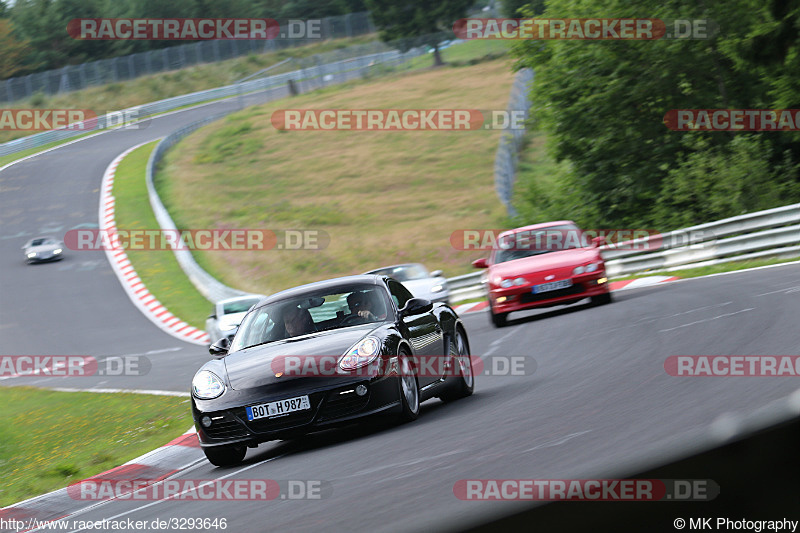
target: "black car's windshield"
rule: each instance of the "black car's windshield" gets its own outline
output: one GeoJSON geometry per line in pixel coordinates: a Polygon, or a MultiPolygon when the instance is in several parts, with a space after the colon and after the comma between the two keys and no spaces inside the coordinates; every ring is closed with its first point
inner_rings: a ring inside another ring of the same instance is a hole
{"type": "Polygon", "coordinates": [[[429,273],[423,265],[419,264],[408,264],[384,268],[371,272],[380,275],[385,275],[393,278],[401,282],[412,280],[423,279],[429,277],[429,273]]]}
{"type": "Polygon", "coordinates": [[[386,293],[381,287],[374,285],[350,285],[307,293],[300,297],[294,297],[276,301],[252,310],[243,320],[231,345],[229,352],[235,351],[261,344],[304,336],[312,333],[386,320],[390,308],[386,293]]]}
{"type": "Polygon", "coordinates": [[[588,246],[582,232],[577,226],[569,224],[552,226],[531,230],[524,230],[498,238],[494,252],[493,264],[496,264],[555,251],[580,248],[588,246]]]}

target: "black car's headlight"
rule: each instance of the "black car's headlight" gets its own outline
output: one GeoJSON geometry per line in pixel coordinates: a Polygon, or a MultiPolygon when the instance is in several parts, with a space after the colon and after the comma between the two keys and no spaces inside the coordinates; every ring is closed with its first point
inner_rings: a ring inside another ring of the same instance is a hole
{"type": "Polygon", "coordinates": [[[205,370],[200,370],[194,377],[192,383],[192,389],[193,393],[197,398],[204,399],[213,399],[219,397],[225,390],[225,386],[223,380],[211,371],[205,370]]]}
{"type": "Polygon", "coordinates": [[[339,361],[340,368],[344,370],[349,371],[365,366],[373,362],[380,354],[381,342],[376,337],[368,336],[359,341],[349,349],[339,361]]]}

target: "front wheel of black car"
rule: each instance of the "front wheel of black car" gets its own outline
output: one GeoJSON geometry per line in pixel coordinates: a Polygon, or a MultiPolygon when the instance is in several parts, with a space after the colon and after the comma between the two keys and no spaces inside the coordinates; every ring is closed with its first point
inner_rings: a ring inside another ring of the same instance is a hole
{"type": "Polygon", "coordinates": [[[455,339],[450,342],[449,354],[453,360],[454,366],[454,372],[456,376],[456,382],[447,392],[443,393],[440,397],[445,403],[469,396],[474,392],[474,377],[471,357],[469,353],[469,348],[464,333],[458,328],[455,334],[455,339]]]}
{"type": "Polygon", "coordinates": [[[240,463],[245,457],[247,448],[244,446],[224,446],[226,447],[202,448],[208,460],[214,465],[219,467],[234,466],[240,463]]]}
{"type": "Polygon", "coordinates": [[[402,352],[398,356],[398,364],[401,408],[400,421],[407,422],[417,419],[420,409],[420,398],[416,371],[409,355],[402,352]]]}

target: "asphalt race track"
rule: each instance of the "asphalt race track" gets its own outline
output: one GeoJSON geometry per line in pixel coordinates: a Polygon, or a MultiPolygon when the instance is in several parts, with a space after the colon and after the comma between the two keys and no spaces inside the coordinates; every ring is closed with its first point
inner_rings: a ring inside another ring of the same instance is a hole
{"type": "MultiPolygon", "coordinates": [[[[99,504],[71,518],[85,520],[111,519],[226,518],[229,531],[421,531],[456,529],[523,508],[524,504],[462,501],[454,497],[453,486],[460,479],[557,479],[617,477],[716,445],[735,431],[737,419],[765,412],[800,388],[796,378],[735,377],[689,378],[668,376],[662,365],[672,355],[800,355],[799,303],[800,265],[788,265],[619,292],[610,306],[594,307],[584,304],[514,315],[505,329],[493,329],[485,312],[464,315],[473,353],[486,358],[499,355],[528,355],[536,359],[538,369],[531,375],[477,376],[474,396],[448,405],[436,400],[424,403],[418,421],[400,426],[332,430],[297,441],[268,443],[249,451],[243,466],[219,470],[202,459],[179,474],[177,479],[229,479],[320,480],[328,483],[332,493],[320,500],[107,502],[99,504]]],[[[97,224],[99,185],[104,170],[114,157],[132,145],[163,136],[183,124],[237,103],[222,102],[152,120],[146,129],[110,132],[52,151],[6,169],[0,175],[0,223],[3,229],[0,238],[0,321],[5,355],[108,355],[146,354],[153,366],[147,376],[74,378],[27,377],[3,380],[0,384],[188,391],[193,372],[208,358],[201,347],[181,342],[158,329],[132,306],[101,252],[72,252],[62,262],[25,266],[19,246],[40,232],[58,235],[80,224],[97,224]]]]}

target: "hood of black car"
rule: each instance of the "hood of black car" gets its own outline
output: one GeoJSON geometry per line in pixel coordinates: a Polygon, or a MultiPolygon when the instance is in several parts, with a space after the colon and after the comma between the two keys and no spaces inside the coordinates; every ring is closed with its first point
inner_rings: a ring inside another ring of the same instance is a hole
{"type": "Polygon", "coordinates": [[[361,326],[328,331],[297,339],[278,341],[233,352],[223,359],[231,386],[235,391],[258,387],[297,378],[288,376],[276,377],[276,369],[273,364],[274,359],[289,356],[340,356],[355,343],[375,329],[379,324],[372,323],[361,326]]]}

